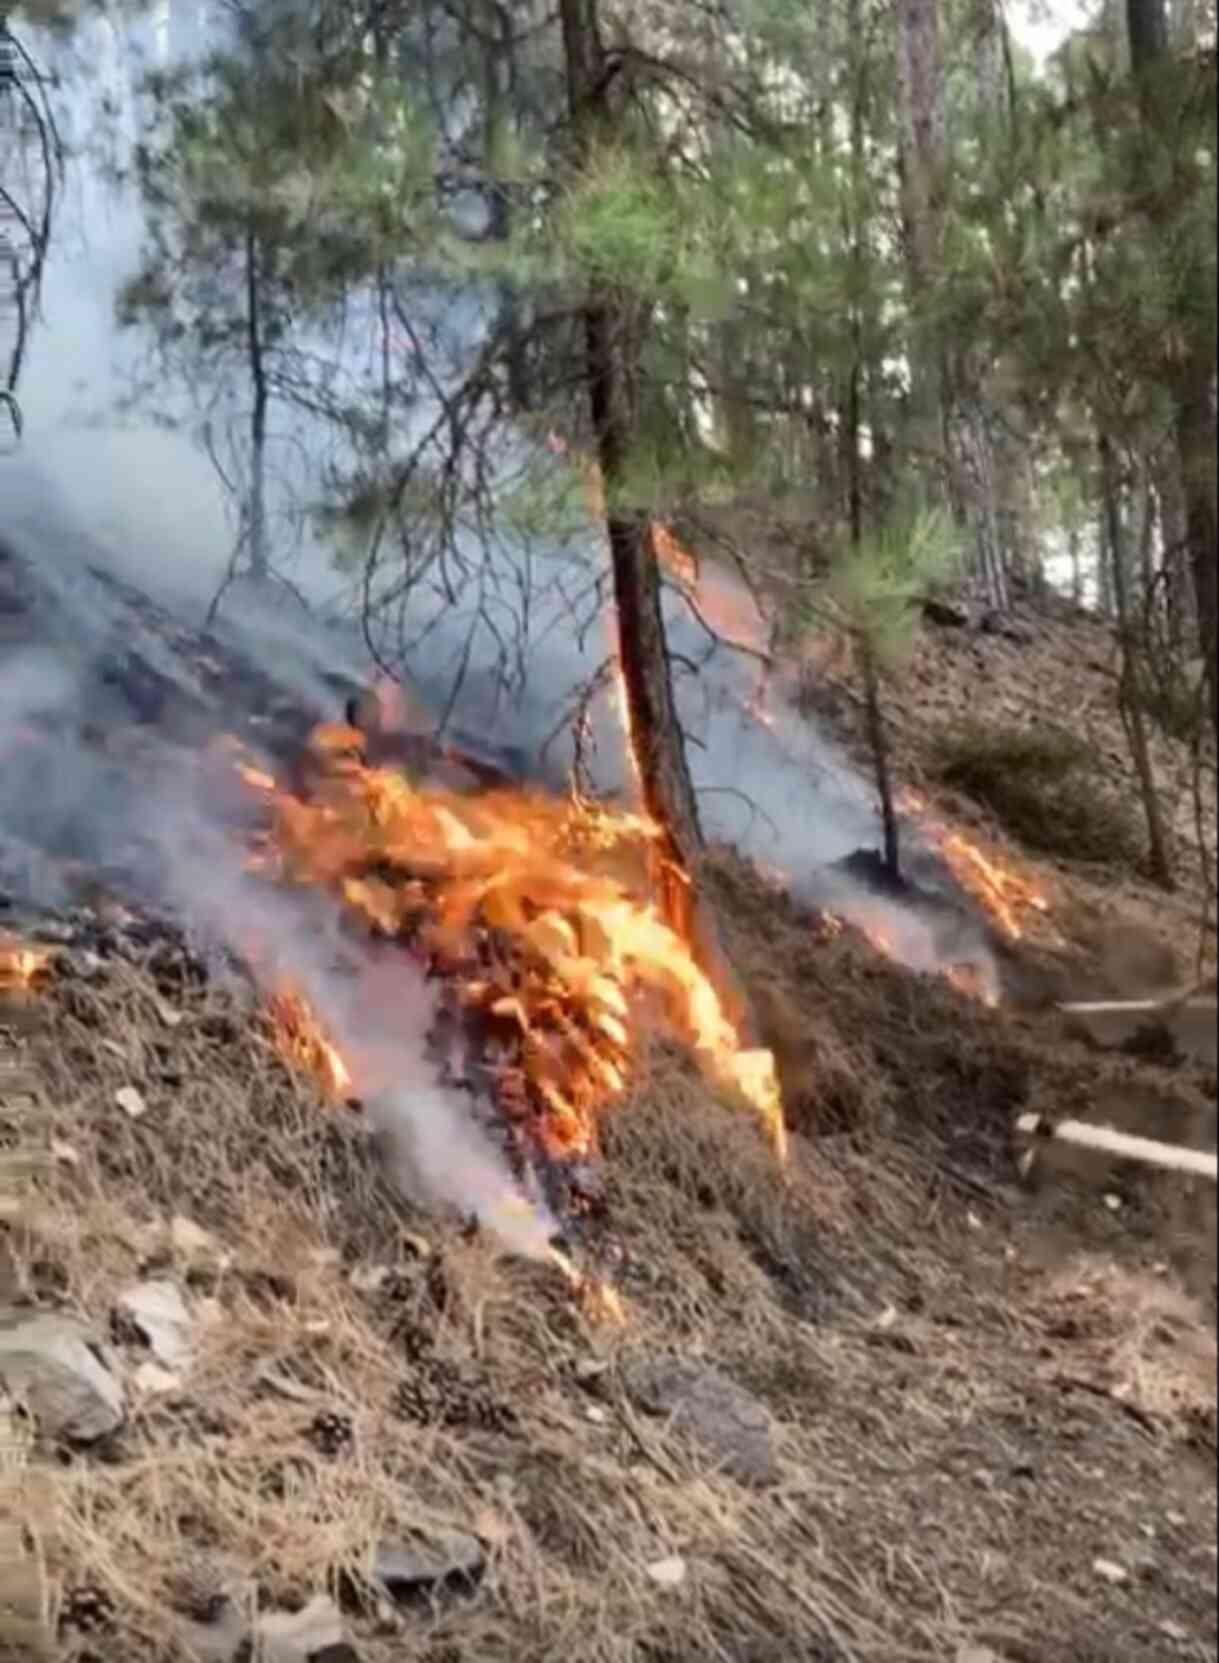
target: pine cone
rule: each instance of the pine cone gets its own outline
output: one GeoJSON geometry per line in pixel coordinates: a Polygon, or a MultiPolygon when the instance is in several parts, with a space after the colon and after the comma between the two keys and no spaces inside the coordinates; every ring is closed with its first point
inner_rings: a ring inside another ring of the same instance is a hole
{"type": "Polygon", "coordinates": [[[354,1442],[354,1433],[350,1417],[343,1413],[335,1411],[320,1411],[306,1430],[306,1438],[321,1455],[333,1458],[350,1450],[354,1442]]]}
{"type": "Polygon", "coordinates": [[[59,1615],[60,1630],[74,1632],[84,1635],[93,1635],[111,1631],[115,1624],[116,1611],[114,1601],[106,1591],[94,1585],[81,1585],[65,1591],[59,1615]]]}

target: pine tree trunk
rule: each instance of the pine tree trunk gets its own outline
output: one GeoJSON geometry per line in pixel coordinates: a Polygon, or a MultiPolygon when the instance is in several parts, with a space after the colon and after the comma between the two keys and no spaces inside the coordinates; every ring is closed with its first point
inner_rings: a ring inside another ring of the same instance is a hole
{"type": "Polygon", "coordinates": [[[269,573],[266,516],[266,446],[269,394],[266,372],[260,298],[260,279],[257,236],[252,229],[247,232],[245,255],[247,350],[253,398],[250,419],[250,477],[247,507],[247,525],[250,571],[255,578],[263,580],[269,573]]]}
{"type": "Polygon", "coordinates": [[[1162,565],[1168,645],[1177,651],[1183,647],[1188,631],[1193,628],[1193,613],[1190,592],[1192,580],[1190,571],[1185,500],[1181,483],[1179,454],[1175,448],[1165,447],[1165,452],[1155,472],[1156,489],[1160,507],[1162,542],[1162,565]]]}
{"type": "MultiPolygon", "coordinates": [[[[617,616],[620,658],[633,749],[645,805],[662,829],[675,865],[691,870],[703,845],[697,805],[676,712],[661,609],[660,570],[645,514],[622,508],[617,499],[635,430],[640,330],[636,301],[606,289],[588,295],[584,311],[585,364],[591,417],[605,499],[604,510],[617,616]]],[[[569,105],[578,149],[584,149],[610,125],[596,0],[561,0],[560,9],[568,77],[569,105]]]]}
{"type": "Polygon", "coordinates": [[[1080,550],[1080,533],[1074,525],[1068,529],[1068,548],[1071,566],[1071,597],[1075,606],[1083,606],[1083,589],[1080,550]]]}
{"type": "MultiPolygon", "coordinates": [[[[1174,434],[1179,458],[1185,511],[1185,532],[1196,603],[1199,643],[1214,735],[1219,742],[1219,569],[1219,513],[1216,478],[1216,376],[1214,342],[1199,342],[1168,377],[1175,406],[1174,434]]],[[[1132,70],[1138,88],[1145,143],[1150,147],[1170,124],[1175,91],[1166,73],[1171,63],[1165,0],[1127,0],[1126,15],[1132,70]]]]}
{"type": "Polygon", "coordinates": [[[1176,435],[1183,479],[1186,539],[1189,567],[1192,573],[1198,626],[1198,637],[1214,735],[1219,742],[1219,681],[1216,676],[1219,653],[1219,519],[1216,502],[1216,425],[1214,364],[1192,365],[1178,384],[1176,435]]]}
{"type": "Polygon", "coordinates": [[[1132,612],[1127,559],[1113,452],[1109,441],[1103,434],[1098,442],[1103,510],[1111,565],[1113,590],[1121,655],[1119,703],[1137,777],[1147,826],[1150,876],[1167,891],[1175,887],[1169,845],[1147,737],[1144,689],[1139,645],[1132,612]]]}
{"type": "MultiPolygon", "coordinates": [[[[647,516],[620,506],[619,491],[636,426],[641,323],[631,298],[604,288],[588,294],[584,308],[585,373],[597,457],[604,491],[604,516],[610,555],[618,634],[618,654],[626,701],[629,737],[644,806],[660,832],[656,869],[662,917],[686,940],[746,1046],[756,1045],[756,1025],[748,998],[723,949],[716,922],[695,884],[704,840],[674,697],[661,603],[660,568],[647,516]]],[[[601,137],[612,136],[613,119],[607,98],[608,79],[599,28],[597,0],[559,0],[569,105],[577,160],[601,137]]]]}
{"type": "Polygon", "coordinates": [[[910,438],[920,466],[929,473],[933,494],[938,496],[944,451],[943,438],[944,371],[941,344],[927,314],[941,265],[946,184],[942,53],[940,35],[939,0],[898,0],[897,84],[900,203],[913,322],[910,438]]]}

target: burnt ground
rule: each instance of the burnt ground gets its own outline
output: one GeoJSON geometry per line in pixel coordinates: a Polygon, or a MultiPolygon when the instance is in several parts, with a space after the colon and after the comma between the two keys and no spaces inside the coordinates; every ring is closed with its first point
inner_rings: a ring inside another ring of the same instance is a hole
{"type": "Polygon", "coordinates": [[[7,1002],[0,1031],[10,1069],[0,1088],[0,1239],[7,1303],[84,1315],[105,1329],[120,1289],[144,1275],[172,1278],[191,1305],[196,1354],[174,1380],[146,1381],[139,1338],[119,1324],[108,1332],[131,1398],[124,1429],[88,1448],[52,1447],[19,1418],[0,1478],[0,1520],[25,1522],[25,1559],[0,1590],[31,1658],[42,1609],[48,1658],[186,1659],[188,1627],[224,1606],[198,1588],[237,1577],[257,1605],[287,1608],[329,1588],[362,1663],[475,1663],[582,1655],[598,1663],[782,1663],[790,1659],[1122,1663],[1215,1659],[1214,1195],[1178,1178],[1113,1168],[1049,1174],[1035,1190],[1019,1184],[1007,1129],[1023,1105],[1065,1113],[1120,1089],[1213,1117],[1215,1079],[1190,1066],[1099,1056],[1036,1013],[992,1012],[880,958],[848,931],[830,938],[737,863],[722,859],[708,876],[780,1064],[795,1135],[788,1169],[779,1171],[747,1116],[713,1099],[682,1057],[654,1045],[603,1131],[607,1221],[627,1316],[620,1327],[582,1311],[550,1268],[497,1257],[488,1241],[409,1209],[387,1189],[359,1117],[327,1109],[279,1063],[268,1029],[240,986],[211,981],[176,939],[116,924],[86,952],[69,948],[33,998],[7,1002]],[[729,1375],[772,1419],[774,1466],[763,1484],[728,1475],[666,1420],[643,1413],[627,1385],[639,1361],[669,1353],[729,1375]],[[486,1561],[478,1583],[393,1607],[366,1594],[377,1539],[456,1528],[477,1537],[486,1561]],[[139,1090],[145,1112],[133,1119],[115,1100],[123,1086],[139,1090]]]}

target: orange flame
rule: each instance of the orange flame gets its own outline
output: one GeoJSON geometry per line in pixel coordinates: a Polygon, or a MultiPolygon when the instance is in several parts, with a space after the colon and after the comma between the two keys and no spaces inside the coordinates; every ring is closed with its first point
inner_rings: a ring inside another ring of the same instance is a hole
{"type": "Polygon", "coordinates": [[[326,1037],[319,1022],[303,995],[290,986],[283,986],[270,997],[269,1004],[276,1041],[282,1056],[289,1066],[318,1080],[331,1100],[341,1102],[351,1097],[354,1091],[351,1074],[336,1046],[326,1037]]]}
{"type": "Polygon", "coordinates": [[[0,991],[23,991],[29,989],[49,968],[54,955],[52,950],[28,945],[10,936],[0,936],[0,991]]]}
{"type": "MultiPolygon", "coordinates": [[[[577,1156],[595,1147],[597,1112],[624,1088],[641,1016],[665,1017],[690,1045],[708,1077],[748,1099],[780,1151],[783,1146],[782,1110],[772,1055],[743,1048],[717,994],[682,940],[636,892],[655,830],[643,816],[610,811],[577,799],[561,801],[509,790],[468,797],[437,788],[417,787],[389,770],[367,768],[329,743],[325,730],[315,736],[312,753],[333,759],[311,799],[267,787],[262,771],[246,768],[242,777],[268,801],[273,823],[254,861],[285,882],[325,886],[376,931],[392,936],[411,934],[460,977],[465,1001],[485,1012],[492,1029],[519,1036],[522,1065],[551,1153],[577,1156]]],[[[315,1029],[302,1022],[300,1003],[283,1005],[296,1025],[286,1045],[337,1086],[343,1059],[327,1055],[315,1029]]]]}
{"type": "Polygon", "coordinates": [[[927,813],[927,799],[910,788],[899,794],[898,805],[901,812],[919,815],[919,829],[933,840],[957,880],[987,911],[1011,941],[1023,939],[1027,912],[1047,914],[1050,909],[1048,898],[1036,884],[994,853],[988,854],[964,834],[927,813]]]}

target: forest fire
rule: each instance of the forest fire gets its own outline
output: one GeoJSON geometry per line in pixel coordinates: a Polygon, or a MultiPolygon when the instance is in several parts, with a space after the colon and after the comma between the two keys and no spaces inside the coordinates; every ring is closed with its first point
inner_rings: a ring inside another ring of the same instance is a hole
{"type": "Polygon", "coordinates": [[[907,788],[900,794],[897,806],[902,813],[917,815],[920,833],[933,842],[958,881],[981,905],[1010,941],[1018,941],[1024,936],[1028,912],[1044,915],[1049,912],[1049,900],[1037,885],[993,854],[988,855],[965,835],[927,813],[927,802],[920,792],[907,788]]]}
{"type": "Polygon", "coordinates": [[[281,986],[268,1000],[276,1041],[281,1054],[289,1066],[316,1079],[331,1100],[340,1102],[353,1096],[354,1084],[350,1071],[338,1049],[327,1037],[304,996],[293,988],[281,986]]]}
{"type": "Polygon", "coordinates": [[[19,992],[29,990],[50,967],[53,956],[52,950],[34,947],[0,934],[0,991],[19,992]]]}
{"type": "MultiPolygon", "coordinates": [[[[288,884],[315,886],[335,894],[372,935],[400,942],[457,985],[461,1006],[485,1026],[489,1053],[498,1057],[499,1092],[552,1159],[579,1160],[596,1151],[598,1114],[624,1088],[639,1033],[660,1022],[688,1044],[710,1081],[739,1095],[757,1113],[778,1153],[784,1149],[782,1113],[773,1059],[768,1051],[743,1049],[713,986],[646,896],[647,848],[656,834],[647,819],[574,798],[559,800],[507,789],[465,796],[444,788],[412,785],[402,773],[364,766],[359,732],[334,724],[314,731],[309,755],[324,762],[307,795],[281,789],[265,771],[237,758],[238,772],[270,813],[250,860],[257,871],[288,884]]],[[[348,1091],[348,1063],[323,1036],[299,996],[280,990],[274,1006],[285,1055],[310,1068],[335,1098],[348,1091]]]]}

